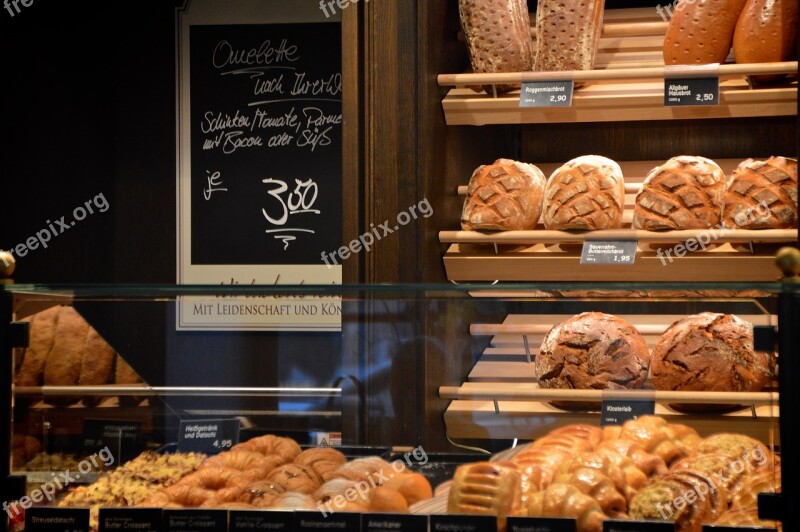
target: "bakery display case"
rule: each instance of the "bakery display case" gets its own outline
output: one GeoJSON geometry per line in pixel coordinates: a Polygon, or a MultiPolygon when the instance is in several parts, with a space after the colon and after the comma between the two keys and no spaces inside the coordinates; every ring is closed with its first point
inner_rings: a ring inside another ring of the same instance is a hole
{"type": "Polygon", "coordinates": [[[779,472],[794,465],[790,432],[797,406],[789,384],[796,373],[800,285],[788,279],[769,283],[584,283],[303,286],[46,286],[6,284],[2,286],[5,425],[4,497],[14,526],[23,527],[18,515],[48,519],[69,515],[97,526],[111,508],[156,509],[172,519],[177,511],[221,511],[229,521],[260,508],[349,519],[383,513],[423,516],[425,526],[462,515],[499,517],[489,524],[509,530],[557,517],[577,520],[577,530],[600,530],[603,522],[675,520],[679,531],[714,523],[768,523],[782,514],[781,504],[798,492],[792,477],[779,472]],[[255,309],[275,304],[303,307],[322,300],[342,318],[340,332],[177,331],[176,306],[187,302],[255,309]],[[670,508],[661,520],[658,509],[688,489],[705,490],[716,472],[725,471],[746,453],[751,460],[701,505],[670,508]],[[375,481],[353,500],[336,498],[357,481],[375,481]],[[496,495],[477,503],[474,494],[480,484],[496,495]]]}

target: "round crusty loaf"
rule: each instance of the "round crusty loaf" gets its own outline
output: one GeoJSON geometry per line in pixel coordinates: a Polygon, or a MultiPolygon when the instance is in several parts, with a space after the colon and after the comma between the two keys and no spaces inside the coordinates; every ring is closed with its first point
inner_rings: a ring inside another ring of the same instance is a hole
{"type": "MultiPolygon", "coordinates": [[[[526,0],[459,0],[459,15],[466,42],[473,71],[479,73],[521,72],[533,69],[534,49],[530,33],[530,22],[526,0]]],[[[485,86],[484,90],[489,94],[506,92],[520,87],[516,85],[505,85],[485,86]]]]}
{"type": "Polygon", "coordinates": [[[656,389],[663,390],[698,391],[741,391],[745,392],[761,390],[770,380],[773,374],[773,363],[771,355],[765,352],[755,352],[753,348],[753,329],[751,324],[733,315],[704,312],[675,322],[666,330],[653,349],[651,371],[651,380],[656,389]]]}
{"type": "Polygon", "coordinates": [[[545,337],[541,345],[541,350],[535,361],[535,372],[542,388],[578,389],[621,389],[642,387],[647,377],[650,356],[644,339],[634,326],[619,317],[597,312],[586,312],[575,316],[552,328],[545,337]]]}
{"type": "Polygon", "coordinates": [[[542,202],[546,180],[544,175],[536,166],[507,159],[498,159],[492,164],[478,167],[471,177],[462,213],[461,225],[464,230],[529,230],[535,227],[541,215],[542,202]]]}
{"type": "Polygon", "coordinates": [[[624,181],[621,169],[617,163],[605,157],[589,155],[575,158],[554,171],[547,182],[543,207],[544,215],[544,223],[547,229],[556,230],[591,230],[620,228],[624,206],[624,181]]]}
{"type": "Polygon", "coordinates": [[[776,229],[797,227],[798,211],[797,182],[797,160],[773,156],[765,161],[749,159],[740,163],[728,182],[725,197],[723,224],[728,228],[757,229],[776,229]]]}
{"type": "Polygon", "coordinates": [[[724,171],[715,163],[703,157],[687,156],[678,156],[651,170],[636,198],[633,224],[634,228],[655,231],[661,230],[704,229],[719,224],[721,218],[726,184],[724,171]]]}

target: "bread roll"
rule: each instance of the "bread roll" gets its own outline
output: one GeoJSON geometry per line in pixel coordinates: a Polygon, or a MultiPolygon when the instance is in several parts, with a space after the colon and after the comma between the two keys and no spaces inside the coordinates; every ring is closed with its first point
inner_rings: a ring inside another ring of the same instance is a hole
{"type": "Polygon", "coordinates": [[[580,491],[577,487],[566,484],[553,484],[546,489],[532,495],[528,510],[528,516],[533,517],[566,518],[575,518],[577,522],[577,529],[582,532],[601,532],[603,528],[603,522],[606,517],[599,504],[596,500],[580,491]]]}
{"type": "Polygon", "coordinates": [[[797,160],[780,157],[771,157],[765,161],[749,159],[739,165],[728,182],[725,198],[723,221],[725,228],[758,229],[796,228],[798,216],[797,177],[797,160]]]}
{"type": "MultiPolygon", "coordinates": [[[[796,41],[798,17],[798,8],[796,0],[747,0],[735,26],[733,41],[734,56],[737,63],[762,63],[787,61],[796,55],[796,41]]],[[[757,81],[768,81],[778,78],[778,76],[756,76],[757,81]]]]}
{"type": "Polygon", "coordinates": [[[582,466],[573,466],[568,472],[560,473],[555,477],[553,485],[558,484],[566,484],[576,487],[583,493],[595,499],[605,514],[611,517],[624,518],[627,510],[627,499],[617,488],[617,484],[600,469],[582,466]]]}
{"type": "MultiPolygon", "coordinates": [[[[666,464],[662,458],[646,450],[644,446],[637,442],[632,440],[610,439],[601,443],[597,448],[597,452],[604,454],[607,453],[616,453],[631,459],[639,470],[649,477],[664,475],[668,470],[666,464]]],[[[620,437],[618,432],[615,438],[620,437]]]]}
{"type": "Polygon", "coordinates": [[[539,0],[536,15],[536,28],[537,32],[535,62],[534,70],[539,71],[593,70],[602,29],[605,0],[590,0],[579,2],[565,2],[561,0],[539,0]]]}
{"type": "Polygon", "coordinates": [[[661,417],[647,415],[626,421],[614,437],[618,439],[632,441],[640,445],[649,453],[654,454],[662,459],[667,466],[689,454],[693,450],[689,447],[688,442],[694,442],[692,437],[679,438],[670,428],[668,423],[661,417]]]}
{"type": "Polygon", "coordinates": [[[624,206],[624,179],[618,163],[604,157],[591,155],[579,157],[568,162],[553,173],[547,182],[543,207],[544,215],[544,223],[547,229],[556,230],[592,230],[620,228],[624,206]]]}
{"type": "Polygon", "coordinates": [[[724,172],[716,163],[703,157],[679,156],[669,160],[662,165],[651,170],[636,198],[633,224],[634,228],[655,231],[661,230],[702,229],[718,225],[721,218],[726,185],[724,172]]]}
{"type": "Polygon", "coordinates": [[[370,512],[389,513],[408,513],[408,504],[406,500],[399,491],[389,487],[383,486],[379,486],[369,490],[369,500],[367,508],[370,512]]]}
{"type": "Polygon", "coordinates": [[[419,473],[398,474],[381,483],[384,486],[396,490],[407,500],[408,507],[420,501],[429,499],[433,497],[432,486],[425,476],[419,473]]]}
{"type": "Polygon", "coordinates": [[[674,14],[670,20],[665,38],[663,54],[665,65],[724,63],[729,54],[737,22],[746,0],[697,0],[680,2],[674,10],[674,14]]]}
{"type": "MultiPolygon", "coordinates": [[[[534,51],[530,33],[530,23],[527,4],[524,0],[459,0],[459,14],[467,45],[472,68],[475,73],[521,72],[532,70],[534,51]]],[[[494,89],[498,94],[519,88],[519,85],[495,85],[494,89]]],[[[491,85],[483,87],[489,95],[493,94],[493,89],[491,85]]]]}
{"type": "Polygon", "coordinates": [[[771,353],[753,351],[753,329],[751,324],[733,315],[710,313],[701,313],[675,322],[666,330],[653,349],[651,369],[651,381],[657,390],[702,391],[727,391],[748,392],[761,390],[773,377],[773,362],[771,353]]]}
{"type": "Polygon", "coordinates": [[[543,198],[546,181],[544,174],[536,166],[507,159],[498,159],[493,164],[480,166],[474,172],[470,180],[467,195],[462,212],[461,225],[464,230],[529,230],[535,227],[541,215],[543,198]]]}
{"type": "Polygon", "coordinates": [[[650,355],[644,339],[634,326],[619,317],[597,312],[585,312],[569,319],[551,329],[542,341],[540,353],[536,358],[534,365],[539,384],[543,388],[578,389],[618,389],[641,388],[647,378],[650,355]]]}
{"type": "Polygon", "coordinates": [[[496,515],[498,519],[498,528],[505,529],[506,518],[510,515],[520,515],[524,513],[521,494],[521,480],[519,472],[513,467],[497,463],[483,462],[460,465],[456,470],[448,497],[447,513],[456,514],[496,515]]]}

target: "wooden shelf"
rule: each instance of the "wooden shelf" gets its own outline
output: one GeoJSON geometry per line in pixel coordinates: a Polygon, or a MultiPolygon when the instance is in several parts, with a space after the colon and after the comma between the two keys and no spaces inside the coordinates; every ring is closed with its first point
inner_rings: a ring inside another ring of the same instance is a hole
{"type": "Polygon", "coordinates": [[[797,73],[797,62],[757,64],[725,64],[705,67],[706,74],[720,77],[720,105],[714,106],[664,107],[664,78],[666,74],[662,56],[663,39],[667,26],[664,22],[652,22],[652,11],[646,13],[638,9],[607,10],[594,70],[562,72],[525,72],[494,74],[441,74],[437,80],[441,86],[452,87],[442,102],[447,125],[476,125],[499,124],[626,121],[791,116],[797,113],[797,82],[787,79],[784,83],[752,89],[748,81],[749,76],[768,73],[787,74],[797,73]],[[585,85],[575,90],[572,107],[538,108],[519,108],[519,90],[495,97],[467,88],[473,86],[565,79],[580,81],[585,85]]]}

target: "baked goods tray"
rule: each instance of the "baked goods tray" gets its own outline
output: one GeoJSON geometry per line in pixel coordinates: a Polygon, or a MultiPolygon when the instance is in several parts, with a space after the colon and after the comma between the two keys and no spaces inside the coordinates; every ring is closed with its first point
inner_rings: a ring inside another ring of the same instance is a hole
{"type": "MultiPolygon", "coordinates": [[[[687,422],[702,434],[724,431],[736,431],[758,438],[766,438],[777,422],[779,415],[777,387],[771,386],[760,392],[747,393],[733,392],[680,392],[655,391],[648,380],[643,390],[623,390],[619,391],[542,389],[537,385],[533,363],[542,340],[552,326],[572,316],[550,314],[542,315],[513,314],[506,317],[501,324],[473,324],[469,330],[472,336],[492,335],[489,346],[484,350],[463,384],[459,386],[443,386],[438,389],[440,397],[451,401],[444,414],[448,436],[455,439],[535,439],[560,426],[575,423],[600,424],[600,411],[568,410],[551,405],[550,401],[571,402],[599,401],[603,399],[646,400],[656,402],[654,413],[672,422],[687,422]],[[711,412],[686,412],[673,409],[672,403],[693,404],[740,405],[739,409],[727,413],[711,412]]],[[[616,315],[635,325],[651,349],[666,327],[684,315],[620,315],[616,315]]],[[[768,314],[737,314],[741,318],[759,326],[775,325],[776,317],[768,314]]]]}
{"type": "Polygon", "coordinates": [[[782,116],[796,115],[797,106],[797,82],[790,80],[753,89],[748,76],[767,73],[789,74],[798,72],[797,62],[754,64],[722,64],[718,68],[708,67],[708,75],[720,77],[720,104],[713,106],[664,107],[664,66],[662,51],[667,26],[652,8],[607,9],[594,71],[528,72],[496,74],[441,74],[438,78],[439,85],[452,87],[442,102],[447,125],[470,125],[530,123],[589,122],[782,116]],[[570,107],[519,108],[519,90],[494,97],[483,92],[476,92],[466,87],[526,81],[566,80],[580,81],[585,84],[576,90],[570,107]]]}
{"type": "MultiPolygon", "coordinates": [[[[712,228],[703,230],[653,232],[632,229],[632,221],[636,195],[649,172],[664,161],[619,161],[625,181],[625,202],[621,229],[577,233],[545,230],[541,221],[535,230],[487,232],[471,231],[440,231],[440,242],[450,244],[443,258],[448,279],[455,282],[480,281],[605,281],[622,278],[631,281],[693,281],[697,282],[754,281],[775,281],[781,274],[774,264],[775,254],[780,247],[797,241],[797,229],[753,230],[712,228]],[[580,265],[582,243],[588,240],[639,241],[635,263],[622,265],[610,264],[580,265]],[[693,238],[708,243],[703,247],[676,257],[672,248],[693,238]]],[[[714,160],[729,176],[746,157],[739,158],[714,160]]],[[[559,167],[559,163],[534,163],[548,176],[559,167]]],[[[466,195],[466,186],[457,189],[459,196],[466,195]]]]}

